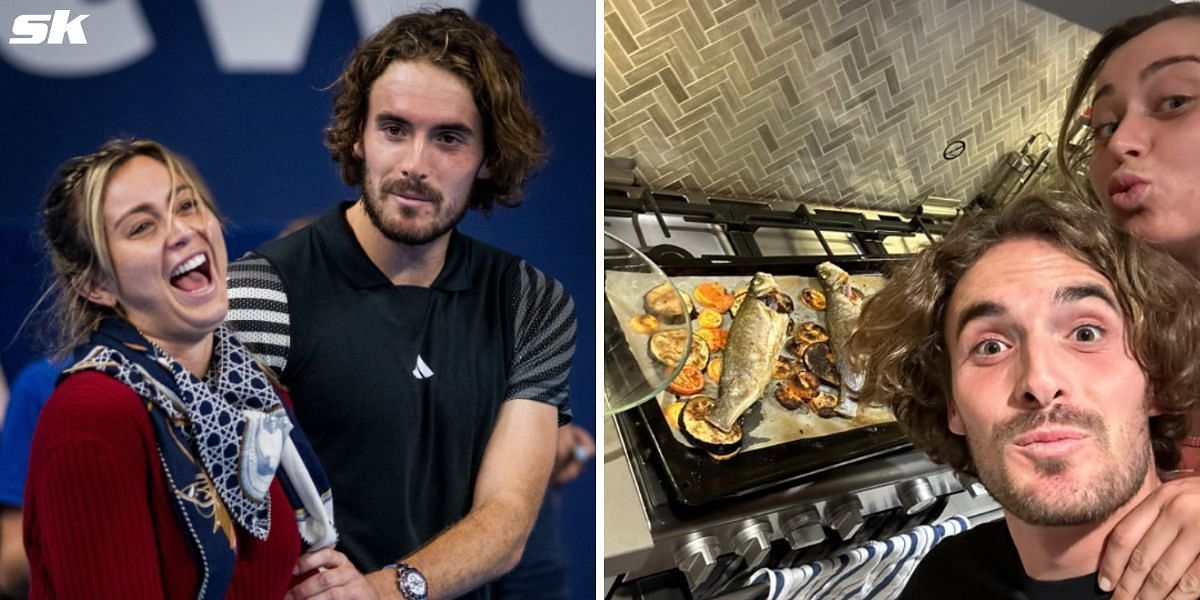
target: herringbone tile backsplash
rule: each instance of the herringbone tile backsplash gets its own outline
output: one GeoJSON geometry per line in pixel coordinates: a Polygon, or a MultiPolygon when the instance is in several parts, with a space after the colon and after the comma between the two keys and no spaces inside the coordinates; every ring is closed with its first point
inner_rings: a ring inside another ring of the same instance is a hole
{"type": "Polygon", "coordinates": [[[1074,70],[1099,35],[1016,0],[605,0],[605,155],[636,158],[638,178],[654,188],[703,190],[708,193],[775,202],[796,201],[897,210],[932,195],[967,200],[982,189],[1007,153],[1017,149],[1036,131],[1054,136],[1074,70]],[[954,160],[943,159],[943,151],[953,139],[966,142],[966,152],[954,160]]]}

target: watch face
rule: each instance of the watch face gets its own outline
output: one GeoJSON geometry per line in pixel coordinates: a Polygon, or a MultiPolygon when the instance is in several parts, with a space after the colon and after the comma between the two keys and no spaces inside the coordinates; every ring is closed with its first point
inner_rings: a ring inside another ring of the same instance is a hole
{"type": "Polygon", "coordinates": [[[422,575],[417,571],[409,569],[402,575],[403,587],[414,596],[423,598],[426,594],[426,583],[422,575]]]}

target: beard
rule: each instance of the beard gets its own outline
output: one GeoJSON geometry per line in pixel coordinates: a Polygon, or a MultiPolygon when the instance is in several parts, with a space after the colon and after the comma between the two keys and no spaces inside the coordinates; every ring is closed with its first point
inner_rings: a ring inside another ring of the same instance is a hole
{"type": "Polygon", "coordinates": [[[1059,403],[1048,411],[1023,413],[997,426],[989,441],[986,436],[970,436],[968,441],[980,478],[995,500],[1007,511],[1024,522],[1037,526],[1073,526],[1101,521],[1129,501],[1139,490],[1152,463],[1147,421],[1143,419],[1139,427],[1117,442],[1125,445],[1131,454],[1121,457],[1115,456],[1102,415],[1059,403]],[[1041,459],[1034,460],[1033,467],[1036,476],[1032,483],[1018,484],[1004,459],[1004,450],[1021,434],[1041,426],[1046,422],[1074,426],[1089,432],[1108,462],[1089,481],[1079,481],[1073,486],[1054,481],[1041,480],[1062,475],[1072,469],[1072,457],[1041,459]]]}
{"type": "Polygon", "coordinates": [[[378,188],[371,187],[369,180],[363,188],[363,203],[366,214],[374,227],[390,240],[407,245],[424,245],[440,237],[455,227],[465,216],[468,204],[465,200],[457,207],[447,206],[443,195],[439,190],[420,181],[407,178],[384,180],[378,188]],[[419,222],[420,210],[402,205],[398,207],[399,216],[389,219],[384,215],[385,197],[390,194],[409,194],[427,198],[434,214],[427,222],[419,222]]]}

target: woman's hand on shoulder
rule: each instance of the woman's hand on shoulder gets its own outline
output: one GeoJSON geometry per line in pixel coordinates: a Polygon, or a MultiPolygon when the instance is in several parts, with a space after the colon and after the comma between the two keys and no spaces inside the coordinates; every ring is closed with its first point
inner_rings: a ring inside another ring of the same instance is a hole
{"type": "Polygon", "coordinates": [[[1113,600],[1170,600],[1200,597],[1200,476],[1186,476],[1163,483],[1123,518],[1108,536],[1102,554],[1099,572],[1099,581],[1113,582],[1116,586],[1100,586],[1113,591],[1113,600]]]}
{"type": "Polygon", "coordinates": [[[359,572],[344,554],[331,548],[324,548],[319,550],[301,555],[297,563],[294,573],[299,576],[309,575],[287,593],[284,600],[377,600],[382,598],[374,589],[363,574],[359,572]]]}

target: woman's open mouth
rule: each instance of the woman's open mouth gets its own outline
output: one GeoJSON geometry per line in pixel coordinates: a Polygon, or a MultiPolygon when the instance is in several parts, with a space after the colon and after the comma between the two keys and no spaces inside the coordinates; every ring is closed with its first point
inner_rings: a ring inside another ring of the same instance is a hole
{"type": "Polygon", "coordinates": [[[194,292],[203,289],[212,283],[211,263],[205,253],[198,253],[178,264],[172,271],[170,277],[171,285],[185,292],[194,292]]]}

